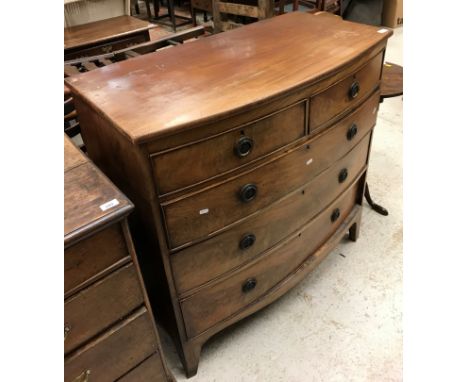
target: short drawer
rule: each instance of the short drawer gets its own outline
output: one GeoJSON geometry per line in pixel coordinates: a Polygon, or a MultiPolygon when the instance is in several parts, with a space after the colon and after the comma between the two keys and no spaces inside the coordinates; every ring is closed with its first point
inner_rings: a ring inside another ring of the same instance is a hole
{"type": "Polygon", "coordinates": [[[359,185],[355,185],[334,202],[311,222],[295,233],[279,246],[263,256],[255,263],[244,269],[238,271],[228,278],[207,287],[186,299],[181,301],[181,305],[188,336],[192,338],[227,318],[237,313],[263,295],[293,272],[328,239],[351,211],[356,201],[359,185]]]}
{"type": "Polygon", "coordinates": [[[341,81],[324,91],[314,96],[310,100],[309,129],[311,132],[333,118],[347,111],[369,95],[378,86],[380,78],[383,52],[372,59],[362,68],[352,75],[341,81]]]}
{"type": "Polygon", "coordinates": [[[123,232],[120,224],[116,224],[65,249],[64,258],[64,284],[65,294],[76,289],[90,279],[94,278],[116,263],[129,256],[123,232]]]}
{"type": "Polygon", "coordinates": [[[76,295],[65,301],[64,309],[65,329],[65,336],[64,347],[65,353],[68,353],[115,323],[143,304],[143,297],[137,273],[133,264],[128,264],[98,282],[83,290],[76,295]]]}
{"type": "Polygon", "coordinates": [[[152,154],[152,159],[155,176],[158,181],[159,193],[163,194],[183,188],[217,176],[246,164],[258,158],[262,157],[298,140],[306,134],[306,109],[307,101],[304,100],[289,107],[247,124],[243,125],[224,133],[199,141],[157,154],[152,154]]]}
{"type": "Polygon", "coordinates": [[[356,178],[363,170],[366,164],[369,140],[366,139],[349,153],[300,189],[290,194],[262,212],[251,217],[207,240],[179,251],[170,257],[176,286],[179,294],[183,293],[231,270],[242,265],[276,244],[298,229],[312,218],[350,186],[356,178]],[[344,170],[347,174],[345,178],[339,178],[344,170]]]}
{"type": "Polygon", "coordinates": [[[157,350],[154,328],[149,315],[145,308],[142,308],[125,321],[114,327],[92,342],[81,348],[73,355],[65,359],[65,382],[85,381],[86,375],[89,375],[88,381],[111,382],[122,376],[157,350]]]}
{"type": "Polygon", "coordinates": [[[118,382],[173,382],[167,376],[163,364],[160,353],[155,353],[127,374],[118,380],[118,382]]]}
{"type": "Polygon", "coordinates": [[[170,248],[176,248],[213,234],[224,227],[237,221],[269,205],[312,179],[352,149],[360,139],[366,135],[375,123],[378,100],[377,92],[357,110],[326,131],[301,146],[278,158],[241,175],[227,181],[185,197],[162,204],[164,213],[170,248]],[[245,202],[245,197],[255,190],[254,198],[250,201],[245,202]]]}

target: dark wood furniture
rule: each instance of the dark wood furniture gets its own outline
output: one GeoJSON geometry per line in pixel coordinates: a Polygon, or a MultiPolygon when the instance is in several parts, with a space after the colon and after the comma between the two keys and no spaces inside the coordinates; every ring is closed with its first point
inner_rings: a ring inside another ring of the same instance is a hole
{"type": "Polygon", "coordinates": [[[146,56],[144,60],[132,59],[70,78],[67,82],[73,93],[89,155],[135,203],[136,211],[133,227],[147,287],[159,311],[165,310],[166,322],[175,339],[188,377],[196,373],[201,347],[214,334],[271,303],[302,280],[347,234],[352,241],[358,238],[370,144],[379,104],[381,71],[387,39],[393,33],[389,30],[343,21],[339,17],[293,12],[146,56]],[[165,286],[167,294],[151,293],[165,286]]]}
{"type": "Polygon", "coordinates": [[[76,26],[64,28],[64,57],[66,61],[74,58],[101,54],[106,53],[150,40],[149,30],[153,25],[131,16],[125,15],[76,26]]]}
{"type": "Polygon", "coordinates": [[[64,284],[65,301],[64,306],[64,324],[65,382],[101,381],[172,381],[171,375],[165,364],[153,316],[143,284],[126,218],[133,208],[132,203],[93,165],[91,161],[74,146],[67,136],[64,141],[64,284]]]}
{"type": "Polygon", "coordinates": [[[155,52],[160,49],[179,45],[191,40],[201,37],[205,34],[205,30],[203,26],[199,26],[168,35],[156,40],[135,45],[112,52],[88,57],[83,57],[70,60],[64,62],[64,76],[67,77],[86,72],[118,62],[146,54],[155,52]]]}

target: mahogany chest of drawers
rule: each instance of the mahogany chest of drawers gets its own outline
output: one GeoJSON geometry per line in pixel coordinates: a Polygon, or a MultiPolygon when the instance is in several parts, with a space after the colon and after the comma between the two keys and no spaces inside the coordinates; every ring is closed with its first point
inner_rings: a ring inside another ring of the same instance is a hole
{"type": "Polygon", "coordinates": [[[126,218],[133,208],[132,204],[73,144],[67,136],[64,142],[65,149],[64,198],[65,218],[64,222],[65,266],[64,279],[65,299],[64,310],[65,328],[64,332],[65,378],[66,382],[119,381],[131,382],[144,381],[164,382],[173,380],[163,358],[153,317],[144,288],[126,218]]]}
{"type": "Polygon", "coordinates": [[[133,59],[69,79],[68,83],[74,94],[89,155],[135,203],[136,211],[134,227],[142,246],[142,269],[150,294],[153,284],[166,287],[166,294],[154,298],[172,328],[187,375],[196,374],[201,345],[216,332],[271,303],[300,281],[348,234],[351,241],[358,238],[364,186],[371,140],[379,103],[379,87],[386,42],[392,31],[345,21],[328,15],[294,12],[154,54],[133,59]]]}

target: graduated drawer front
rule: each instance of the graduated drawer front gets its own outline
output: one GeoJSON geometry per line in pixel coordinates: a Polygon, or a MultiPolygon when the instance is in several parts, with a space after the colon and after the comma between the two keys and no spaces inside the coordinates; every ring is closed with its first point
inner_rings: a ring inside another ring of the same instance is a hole
{"type": "Polygon", "coordinates": [[[117,381],[119,382],[163,382],[170,381],[167,376],[163,366],[160,353],[159,352],[154,354],[144,361],[139,365],[124,376],[117,381]]]}
{"type": "Polygon", "coordinates": [[[153,167],[158,184],[159,194],[165,194],[192,185],[219,175],[244,165],[255,159],[262,157],[298,140],[306,134],[306,101],[304,100],[280,111],[269,115],[255,121],[238,127],[227,132],[168,151],[152,155],[153,167]]]}
{"type": "Polygon", "coordinates": [[[338,115],[353,107],[370,94],[375,89],[379,82],[382,62],[382,53],[380,53],[354,74],[341,81],[324,91],[314,96],[310,100],[309,125],[309,130],[312,131],[319,127],[326,122],[338,115]],[[359,90],[354,98],[351,96],[352,88],[356,89],[354,84],[358,84],[359,90]]]}
{"type": "Polygon", "coordinates": [[[171,260],[175,282],[179,295],[233,269],[243,264],[279,242],[310,220],[349,186],[362,171],[366,164],[370,133],[350,152],[299,190],[295,191],[269,208],[210,239],[182,250],[172,255],[171,260]],[[241,247],[253,234],[255,238],[253,244],[241,250],[241,247]],[[339,182],[339,175],[343,168],[347,170],[348,175],[344,181],[339,182]]]}
{"type": "Polygon", "coordinates": [[[76,295],[65,301],[64,311],[65,325],[65,338],[64,347],[65,353],[68,353],[94,336],[103,331],[143,304],[143,296],[141,291],[138,277],[135,268],[133,264],[129,264],[114,272],[98,282],[85,289],[76,295]]]}
{"type": "Polygon", "coordinates": [[[374,94],[354,113],[345,118],[334,126],[305,144],[278,158],[230,180],[180,199],[162,205],[166,223],[170,248],[175,248],[207,236],[226,226],[263,208],[309,181],[315,176],[350,151],[357,141],[369,131],[375,123],[378,100],[378,94],[374,94]],[[254,184],[257,188],[257,195],[254,200],[247,203],[241,201],[239,195],[241,188],[248,184],[254,184]],[[358,125],[355,135],[348,139],[348,135],[352,125],[358,125]]]}
{"type": "Polygon", "coordinates": [[[149,315],[145,308],[141,308],[136,313],[126,320],[111,329],[91,343],[82,348],[76,353],[65,359],[65,382],[69,382],[84,381],[87,373],[89,373],[88,381],[108,382],[113,381],[122,376],[157,350],[156,341],[154,334],[154,328],[149,315]]]}
{"type": "Polygon", "coordinates": [[[65,294],[77,288],[88,280],[94,278],[119,261],[129,256],[123,232],[120,224],[116,224],[108,228],[73,245],[65,250],[64,257],[64,280],[65,294]]]}
{"type": "Polygon", "coordinates": [[[208,286],[192,296],[181,301],[181,305],[188,336],[191,338],[201,333],[217,323],[235,314],[263,295],[293,272],[322,244],[331,236],[350,212],[355,204],[359,185],[357,183],[310,223],[292,236],[285,242],[262,257],[255,263],[245,269],[238,271],[230,277],[213,285],[208,286]],[[337,208],[340,212],[339,216],[336,221],[332,221],[332,215],[337,208]]]}

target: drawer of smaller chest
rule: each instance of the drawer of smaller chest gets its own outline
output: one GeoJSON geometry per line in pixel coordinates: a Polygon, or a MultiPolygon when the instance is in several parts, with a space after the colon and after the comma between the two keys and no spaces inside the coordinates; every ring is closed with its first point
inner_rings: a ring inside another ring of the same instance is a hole
{"type": "Polygon", "coordinates": [[[129,258],[127,247],[121,226],[120,224],[115,224],[110,227],[103,230],[65,249],[64,258],[64,291],[66,296],[73,292],[78,290],[83,286],[87,284],[94,279],[98,278],[110,268],[116,264],[129,258]]]}
{"type": "Polygon", "coordinates": [[[203,284],[249,261],[281,241],[309,221],[350,186],[365,169],[368,149],[368,139],[364,139],[362,143],[356,147],[349,153],[300,189],[293,192],[270,207],[209,239],[184,249],[170,256],[176,286],[179,294],[183,294],[193,288],[203,284]]]}
{"type": "Polygon", "coordinates": [[[160,352],[154,354],[147,359],[127,374],[118,380],[118,382],[173,382],[167,376],[163,365],[160,352]]]}
{"type": "Polygon", "coordinates": [[[278,158],[230,180],[185,197],[162,204],[166,223],[170,248],[175,248],[208,236],[225,227],[269,205],[312,179],[352,149],[362,137],[366,135],[375,123],[379,95],[374,93],[361,107],[328,130],[292,151],[278,158]]]}
{"type": "Polygon", "coordinates": [[[64,347],[65,353],[68,353],[115,323],[143,304],[143,297],[137,273],[133,264],[129,264],[114,272],[65,301],[64,309],[65,329],[65,336],[64,347]]]}
{"type": "Polygon", "coordinates": [[[206,287],[195,294],[181,301],[181,305],[187,330],[188,337],[193,337],[201,333],[217,323],[237,313],[263,295],[293,272],[323,243],[329,238],[351,211],[356,202],[359,188],[358,183],[335,201],[312,221],[289,237],[286,241],[263,256],[255,263],[236,272],[228,278],[206,287]]]}
{"type": "Polygon", "coordinates": [[[257,120],[220,134],[157,154],[152,154],[152,159],[155,176],[157,180],[159,194],[165,194],[189,186],[225,173],[271,153],[298,140],[306,134],[306,102],[305,100],[257,120]]]}
{"type": "Polygon", "coordinates": [[[310,99],[309,128],[311,132],[335,117],[345,112],[359,103],[369,95],[378,86],[381,72],[382,60],[382,53],[372,59],[362,68],[352,75],[330,87],[326,90],[314,96],[310,99]]]}
{"type": "Polygon", "coordinates": [[[154,328],[149,315],[145,308],[141,308],[130,317],[124,321],[113,327],[95,340],[65,359],[65,382],[87,381],[86,376],[89,376],[88,381],[110,382],[114,381],[126,373],[158,350],[154,333],[154,328]]]}

